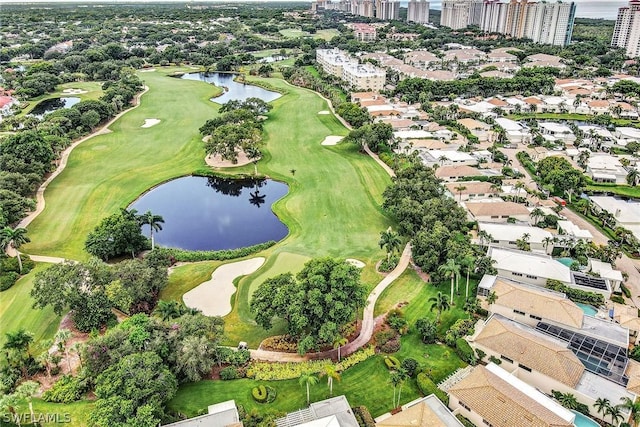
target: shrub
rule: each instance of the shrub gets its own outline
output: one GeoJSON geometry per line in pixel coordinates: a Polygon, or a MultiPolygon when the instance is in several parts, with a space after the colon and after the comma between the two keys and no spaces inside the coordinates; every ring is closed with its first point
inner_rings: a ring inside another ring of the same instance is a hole
{"type": "Polygon", "coordinates": [[[398,370],[401,366],[400,362],[399,361],[396,357],[392,356],[388,356],[384,358],[384,362],[388,370],[398,370]]]}
{"type": "MultiPolygon", "coordinates": [[[[20,273],[19,263],[17,257],[8,257],[3,259],[0,267],[0,272],[13,272],[20,273]]],[[[28,256],[23,255],[21,258],[22,264],[22,275],[29,273],[35,266],[35,262],[31,260],[28,256]]]]}
{"type": "Polygon", "coordinates": [[[231,348],[219,347],[216,354],[216,361],[220,363],[232,365],[236,367],[244,366],[249,362],[250,358],[250,352],[247,350],[236,350],[231,348]]]}
{"type": "Polygon", "coordinates": [[[636,361],[639,361],[640,363],[640,346],[635,346],[629,353],[629,357],[636,361]]]}
{"type": "Polygon", "coordinates": [[[487,354],[483,351],[479,349],[477,349],[475,350],[478,360],[483,360],[486,355],[487,354]]]}
{"type": "Polygon", "coordinates": [[[465,339],[461,338],[458,338],[455,343],[456,348],[456,352],[461,359],[467,363],[473,365],[477,362],[476,357],[474,351],[465,339]]]}
{"type": "Polygon", "coordinates": [[[289,335],[279,335],[273,336],[267,338],[262,342],[261,347],[268,350],[288,352],[297,353],[298,349],[298,344],[296,339],[289,335]]]}
{"type": "Polygon", "coordinates": [[[42,399],[47,402],[64,403],[69,403],[80,400],[83,394],[86,390],[86,384],[78,378],[70,375],[65,375],[53,384],[53,386],[42,395],[42,399]]]}
{"type": "Polygon", "coordinates": [[[627,298],[631,298],[631,291],[626,287],[624,283],[621,283],[620,288],[622,292],[627,298]]]}
{"type": "Polygon", "coordinates": [[[488,310],[485,309],[481,307],[480,307],[476,310],[476,314],[477,314],[482,317],[488,317],[488,310]]]}
{"type": "Polygon", "coordinates": [[[366,360],[374,355],[375,355],[375,349],[373,346],[369,346],[368,348],[361,349],[356,352],[345,358],[340,362],[336,364],[336,370],[343,371],[361,362],[366,360]]]}
{"type": "Polygon", "coordinates": [[[413,378],[416,374],[416,372],[418,368],[418,363],[415,359],[411,358],[407,358],[402,361],[401,366],[407,373],[409,376],[413,378]]]}
{"type": "Polygon", "coordinates": [[[431,344],[436,342],[437,334],[437,324],[435,321],[428,318],[421,318],[416,321],[416,328],[421,337],[422,341],[427,344],[431,344]]]}
{"type": "Polygon", "coordinates": [[[497,365],[500,365],[502,362],[502,360],[492,355],[492,356],[489,357],[489,361],[497,365]]]}
{"type": "Polygon", "coordinates": [[[228,260],[248,256],[266,249],[276,244],[275,240],[242,248],[229,250],[207,251],[189,251],[175,248],[165,249],[177,261],[186,262],[190,262],[212,260],[228,260]]]}
{"type": "Polygon", "coordinates": [[[385,258],[381,261],[378,267],[378,271],[383,272],[389,272],[393,270],[397,265],[399,260],[398,256],[394,255],[389,258],[390,259],[385,258]]]}
{"type": "Polygon", "coordinates": [[[352,411],[357,421],[358,421],[359,427],[375,427],[375,421],[371,415],[367,407],[365,406],[352,407],[352,411]]]}
{"type": "Polygon", "coordinates": [[[233,367],[234,366],[230,366],[225,368],[220,371],[220,378],[223,380],[233,380],[238,378],[238,373],[237,368],[233,367]]]}
{"type": "Polygon", "coordinates": [[[395,309],[389,312],[386,317],[386,323],[394,330],[400,334],[406,333],[407,323],[401,310],[395,309]]]}
{"type": "Polygon", "coordinates": [[[393,338],[380,347],[380,351],[388,354],[395,353],[399,351],[401,347],[401,343],[400,336],[398,335],[393,338]]]}
{"type": "Polygon", "coordinates": [[[475,427],[475,424],[473,423],[468,419],[462,415],[461,414],[457,414],[456,417],[464,427],[475,427]]]}
{"type": "Polygon", "coordinates": [[[417,377],[417,385],[423,395],[427,396],[433,394],[437,396],[445,405],[448,405],[448,395],[437,387],[435,383],[424,373],[420,373],[417,377]]]}
{"type": "Polygon", "coordinates": [[[268,395],[267,392],[266,388],[263,384],[259,386],[255,387],[252,390],[252,397],[259,403],[265,403],[267,400],[268,395]]]}
{"type": "Polygon", "coordinates": [[[19,277],[20,277],[18,273],[11,271],[7,272],[0,275],[0,291],[4,291],[12,287],[17,281],[19,277]]]}
{"type": "Polygon", "coordinates": [[[623,304],[625,304],[625,301],[623,297],[619,295],[611,295],[610,300],[616,303],[623,304]]]}

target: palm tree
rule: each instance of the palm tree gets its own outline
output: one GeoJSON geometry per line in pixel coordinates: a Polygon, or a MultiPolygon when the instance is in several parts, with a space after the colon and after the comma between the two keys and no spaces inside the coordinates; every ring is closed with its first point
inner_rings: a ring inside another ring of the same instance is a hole
{"type": "Polygon", "coordinates": [[[13,228],[6,226],[0,232],[0,246],[5,250],[9,247],[15,250],[18,261],[19,268],[19,272],[22,273],[22,264],[19,249],[22,244],[30,242],[30,238],[26,235],[28,231],[24,228],[13,228]]]}
{"type": "Polygon", "coordinates": [[[254,175],[257,175],[258,172],[257,167],[258,160],[261,158],[262,154],[259,148],[253,145],[251,145],[244,149],[245,152],[247,156],[252,162],[254,165],[254,175]]]}
{"type": "Polygon", "coordinates": [[[493,237],[485,230],[480,230],[478,233],[478,237],[480,241],[480,244],[484,250],[485,242],[487,245],[492,241],[493,237]]]}
{"type": "Polygon", "coordinates": [[[489,305],[495,304],[494,303],[497,301],[498,297],[494,290],[492,291],[487,295],[486,300],[489,305]]]}
{"type": "Polygon", "coordinates": [[[430,311],[437,310],[437,315],[436,319],[437,323],[440,323],[440,319],[442,312],[448,310],[450,307],[450,305],[446,298],[446,297],[443,293],[439,291],[435,297],[432,297],[427,301],[432,302],[430,309],[430,311]]]}
{"type": "Polygon", "coordinates": [[[543,246],[545,249],[546,252],[548,250],[548,246],[554,242],[554,238],[550,237],[546,237],[542,240],[543,246]]]}
{"type": "Polygon", "coordinates": [[[460,265],[465,268],[466,275],[465,298],[466,300],[469,296],[469,291],[470,273],[473,268],[475,268],[475,258],[470,255],[465,255],[460,261],[460,265]]]}
{"type": "Polygon", "coordinates": [[[596,402],[592,405],[595,409],[596,407],[597,413],[604,415],[603,416],[607,413],[608,409],[611,405],[610,406],[610,401],[606,398],[597,398],[596,402]]]}
{"type": "Polygon", "coordinates": [[[469,316],[470,319],[474,313],[476,312],[479,306],[478,300],[475,298],[467,298],[466,300],[463,309],[469,316]]]}
{"type": "Polygon", "coordinates": [[[462,190],[463,191],[467,189],[467,187],[463,185],[459,185],[454,188],[458,193],[459,197],[459,201],[461,201],[462,190]]]}
{"type": "Polygon", "coordinates": [[[397,408],[400,404],[401,393],[403,385],[407,377],[406,371],[402,369],[398,369],[400,370],[390,372],[390,376],[389,381],[393,386],[394,391],[393,402],[393,409],[397,408]],[[400,388],[399,389],[396,400],[396,389],[400,388]]]}
{"type": "Polygon", "coordinates": [[[320,374],[320,378],[321,377],[327,376],[328,384],[330,391],[330,397],[332,397],[333,389],[333,380],[341,381],[341,376],[339,372],[338,372],[333,364],[329,364],[324,367],[320,374]]]}
{"type": "Polygon", "coordinates": [[[339,363],[341,359],[341,347],[347,344],[348,342],[347,338],[342,337],[338,336],[336,340],[333,343],[333,348],[338,350],[337,351],[338,361],[339,363]]]}
{"type": "Polygon", "coordinates": [[[70,330],[66,329],[60,329],[55,335],[55,340],[58,344],[59,351],[64,353],[68,364],[69,374],[71,374],[71,365],[68,350],[66,346],[67,341],[71,338],[72,335],[70,330]]]}
{"type": "Polygon", "coordinates": [[[30,353],[29,348],[34,339],[32,334],[24,329],[20,329],[14,332],[9,332],[5,334],[6,340],[2,348],[8,351],[14,350],[20,353],[26,352],[27,356],[30,357],[30,353]]]}
{"type": "Polygon", "coordinates": [[[312,374],[308,373],[305,373],[300,376],[299,380],[299,384],[302,385],[306,386],[307,405],[311,404],[310,403],[310,386],[313,385],[317,384],[318,380],[318,378],[312,374]]]}
{"type": "Polygon", "coordinates": [[[438,267],[438,271],[442,273],[445,277],[449,275],[451,282],[451,289],[450,304],[453,305],[454,278],[460,274],[460,266],[456,263],[454,259],[447,259],[446,263],[438,267]]]}
{"type": "Polygon", "coordinates": [[[619,406],[630,411],[630,420],[633,426],[637,426],[640,421],[640,401],[631,399],[627,397],[620,398],[623,403],[619,406]]]}
{"type": "Polygon", "coordinates": [[[35,416],[33,408],[32,399],[34,395],[38,390],[40,386],[38,382],[32,381],[25,381],[19,385],[16,389],[15,393],[18,397],[27,401],[29,407],[32,423],[35,419],[35,416]]]}
{"type": "Polygon", "coordinates": [[[526,188],[525,184],[521,181],[517,181],[514,187],[517,190],[516,195],[516,199],[519,200],[520,190],[524,189],[526,188]]]}
{"type": "Polygon", "coordinates": [[[614,425],[618,422],[623,419],[623,415],[619,405],[615,405],[613,406],[609,406],[606,413],[611,416],[612,422],[614,425]]]}
{"type": "Polygon", "coordinates": [[[152,251],[155,247],[154,240],[154,234],[153,236],[154,231],[161,231],[164,220],[162,216],[153,214],[151,211],[148,211],[138,217],[140,224],[144,224],[149,225],[150,229],[150,238],[152,245],[152,251]]]}
{"type": "Polygon", "coordinates": [[[168,321],[175,318],[179,317],[184,313],[184,309],[182,305],[176,301],[170,301],[160,300],[155,308],[154,313],[158,316],[164,321],[168,321]]]}
{"type": "Polygon", "coordinates": [[[563,406],[568,409],[574,410],[578,408],[579,403],[574,395],[570,393],[558,393],[557,397],[556,397],[559,403],[563,406]]]}
{"type": "Polygon", "coordinates": [[[636,186],[640,180],[640,172],[638,169],[634,168],[635,169],[630,169],[626,177],[627,183],[632,186],[636,186]]]}
{"type": "Polygon", "coordinates": [[[400,246],[402,242],[400,237],[398,233],[394,231],[390,228],[385,231],[381,232],[381,237],[379,243],[381,249],[385,248],[387,252],[387,262],[390,258],[391,254],[397,250],[400,246]]]}
{"type": "Polygon", "coordinates": [[[530,218],[534,219],[534,224],[537,225],[540,219],[545,217],[545,213],[544,212],[541,208],[537,207],[535,208],[534,208],[530,214],[530,218]]]}

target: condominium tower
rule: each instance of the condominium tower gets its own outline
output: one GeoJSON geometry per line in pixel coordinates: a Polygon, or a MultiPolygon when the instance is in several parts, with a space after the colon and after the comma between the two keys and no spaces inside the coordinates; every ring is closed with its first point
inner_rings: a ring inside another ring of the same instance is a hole
{"type": "Polygon", "coordinates": [[[429,2],[424,0],[410,0],[408,4],[407,19],[408,22],[413,22],[418,23],[425,24],[429,22],[429,2]]]}
{"type": "Polygon", "coordinates": [[[631,0],[627,7],[618,8],[618,14],[612,39],[611,46],[615,48],[622,48],[626,50],[626,55],[630,57],[636,57],[640,56],[640,0],[631,0]]]}
{"type": "Polygon", "coordinates": [[[400,3],[399,0],[376,0],[375,5],[375,17],[382,20],[398,20],[399,16],[400,3]]]}

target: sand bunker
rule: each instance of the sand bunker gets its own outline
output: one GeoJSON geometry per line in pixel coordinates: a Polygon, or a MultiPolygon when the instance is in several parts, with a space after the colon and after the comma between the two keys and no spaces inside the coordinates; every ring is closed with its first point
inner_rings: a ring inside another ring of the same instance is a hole
{"type": "Polygon", "coordinates": [[[140,127],[145,128],[149,128],[161,122],[160,121],[159,119],[145,119],[145,121],[143,125],[140,127]]]}
{"type": "Polygon", "coordinates": [[[330,111],[324,110],[323,111],[319,111],[318,114],[321,115],[329,115],[330,113],[330,111]]]}
{"type": "Polygon", "coordinates": [[[87,93],[87,91],[82,89],[72,88],[68,88],[70,89],[64,89],[62,92],[62,93],[67,94],[82,94],[87,93]]]}
{"type": "Polygon", "coordinates": [[[323,141],[321,144],[322,145],[328,146],[329,145],[335,145],[339,142],[345,137],[341,136],[327,136],[323,141]]]}
{"type": "Polygon", "coordinates": [[[364,268],[366,264],[360,260],[349,258],[350,259],[346,259],[346,262],[358,268],[364,268]]]}
{"type": "Polygon", "coordinates": [[[154,68],[150,68],[148,69],[140,70],[140,72],[154,72],[157,70],[154,68]]]}
{"type": "Polygon", "coordinates": [[[260,257],[250,259],[227,264],[218,267],[212,274],[211,280],[204,282],[195,288],[184,294],[183,299],[186,306],[201,310],[204,315],[209,316],[224,316],[230,313],[232,309],[231,304],[231,298],[236,289],[232,281],[238,277],[250,274],[256,271],[264,262],[266,258],[260,257]]]}

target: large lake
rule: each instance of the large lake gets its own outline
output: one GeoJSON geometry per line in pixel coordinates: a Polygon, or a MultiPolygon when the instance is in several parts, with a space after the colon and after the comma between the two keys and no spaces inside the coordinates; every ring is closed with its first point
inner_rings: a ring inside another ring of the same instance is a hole
{"type": "Polygon", "coordinates": [[[243,101],[251,97],[259,98],[266,102],[272,101],[282,96],[279,93],[267,90],[254,85],[235,82],[234,79],[236,75],[229,73],[221,73],[213,72],[211,73],[197,72],[195,73],[186,73],[181,76],[181,79],[198,80],[213,84],[220,87],[226,88],[224,93],[218,97],[212,98],[212,101],[223,104],[231,100],[239,100],[243,101]]]}
{"type": "MultiPolygon", "coordinates": [[[[286,184],[270,180],[259,180],[245,179],[241,180],[191,176],[168,181],[144,194],[130,206],[141,214],[149,210],[164,218],[163,230],[153,234],[156,244],[167,247],[173,247],[191,250],[215,250],[239,248],[257,244],[272,240],[279,241],[288,234],[288,229],[271,210],[272,204],[288,193],[288,188],[286,184]]],[[[143,226],[143,233],[148,236],[149,230],[148,226],[143,226]]]]}

